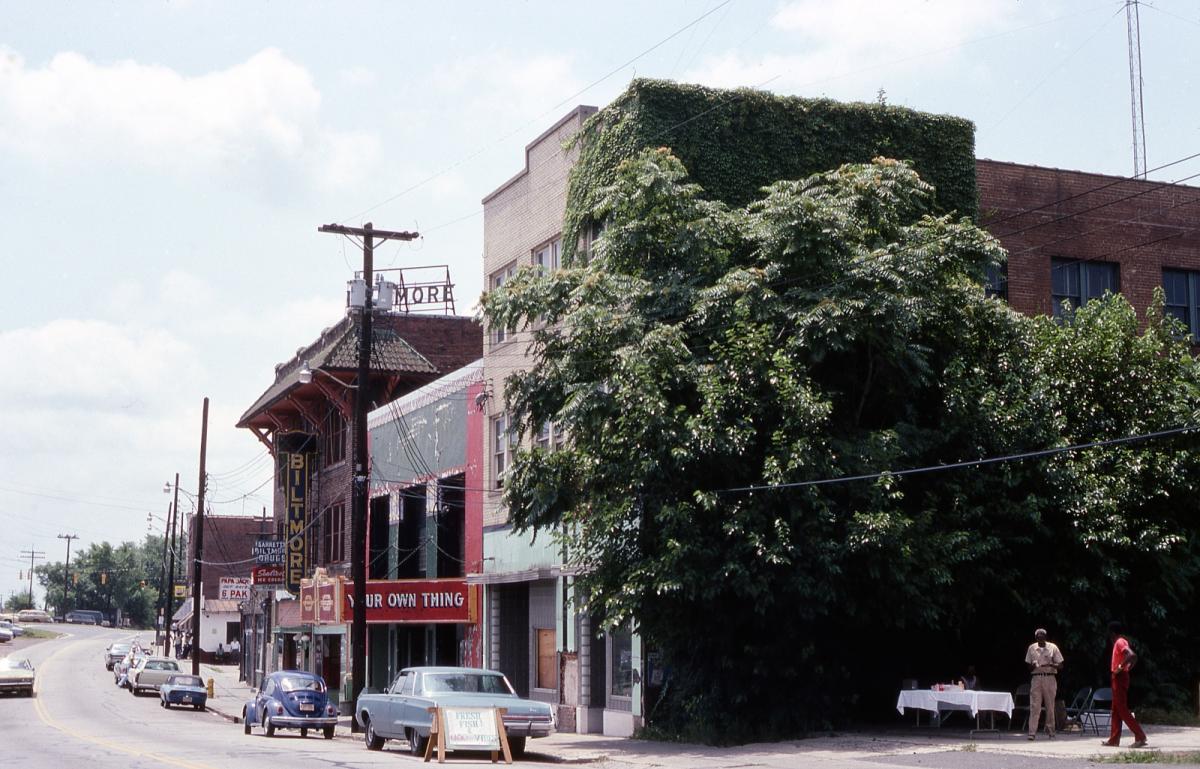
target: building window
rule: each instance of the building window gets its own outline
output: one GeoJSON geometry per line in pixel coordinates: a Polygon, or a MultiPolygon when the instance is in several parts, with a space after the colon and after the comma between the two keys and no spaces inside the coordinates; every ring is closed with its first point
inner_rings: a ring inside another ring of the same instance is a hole
{"type": "Polygon", "coordinates": [[[1068,302],[1073,310],[1093,299],[1100,298],[1107,292],[1119,293],[1119,278],[1117,263],[1052,259],[1052,288],[1053,316],[1057,318],[1063,316],[1063,302],[1068,302]]]}
{"type": "Polygon", "coordinates": [[[984,286],[985,290],[985,296],[989,298],[997,298],[1007,301],[1007,265],[988,265],[986,269],[984,286]]]}
{"type": "Polygon", "coordinates": [[[503,488],[503,476],[510,466],[513,450],[517,444],[517,437],[506,415],[502,414],[492,420],[493,470],[495,481],[495,488],[503,488]]]}
{"type": "Polygon", "coordinates": [[[1189,334],[1194,341],[1197,337],[1197,332],[1200,327],[1200,272],[1163,269],[1163,282],[1165,297],[1165,314],[1177,319],[1186,326],[1189,334]]]}
{"type": "Polygon", "coordinates": [[[345,460],[345,451],[347,436],[347,424],[340,411],[334,407],[330,407],[328,416],[322,436],[322,448],[323,466],[329,466],[345,460]]]}
{"type": "Polygon", "coordinates": [[[542,272],[550,272],[558,270],[560,266],[561,239],[557,238],[550,242],[534,250],[532,262],[534,266],[538,267],[542,272]]]}
{"type": "Polygon", "coordinates": [[[536,629],[537,658],[536,677],[536,688],[553,690],[557,688],[557,671],[556,634],[554,629],[536,629]]]}
{"type": "Polygon", "coordinates": [[[633,662],[632,633],[629,628],[622,628],[611,633],[611,667],[612,673],[611,694],[620,697],[631,697],[633,684],[633,662]]]}
{"type": "Polygon", "coordinates": [[[535,438],[535,444],[537,448],[548,451],[552,448],[553,422],[544,422],[535,438]]]}
{"type": "Polygon", "coordinates": [[[332,563],[339,562],[345,559],[344,550],[345,510],[343,503],[337,503],[326,508],[324,515],[324,524],[322,546],[323,563],[332,563]]]}
{"type": "MultiPolygon", "coordinates": [[[[517,267],[516,261],[503,268],[492,275],[489,281],[489,286],[492,291],[501,287],[515,276],[517,267]]],[[[512,332],[511,330],[502,328],[493,328],[491,332],[492,344],[499,344],[508,339],[512,332]]]]}

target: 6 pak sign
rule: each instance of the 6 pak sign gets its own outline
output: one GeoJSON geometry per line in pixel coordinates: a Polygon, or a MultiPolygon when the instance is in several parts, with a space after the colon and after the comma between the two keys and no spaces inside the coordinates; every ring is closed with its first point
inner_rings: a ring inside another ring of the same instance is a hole
{"type": "MultiPolygon", "coordinates": [[[[432,579],[428,580],[369,580],[366,585],[366,620],[368,624],[399,623],[454,623],[473,624],[477,618],[478,588],[461,579],[432,579]]],[[[345,582],[343,617],[353,617],[353,582],[345,582]]]]}
{"type": "Polygon", "coordinates": [[[250,596],[251,581],[250,578],[229,577],[221,577],[219,581],[219,600],[247,600],[250,596]]]}

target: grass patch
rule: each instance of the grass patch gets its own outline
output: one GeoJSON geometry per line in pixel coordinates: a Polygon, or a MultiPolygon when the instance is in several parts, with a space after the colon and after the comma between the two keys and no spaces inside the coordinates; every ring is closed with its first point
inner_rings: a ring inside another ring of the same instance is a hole
{"type": "Polygon", "coordinates": [[[959,750],[963,752],[972,752],[972,753],[977,751],[977,744],[972,742],[973,743],[964,744],[959,750]]]}
{"type": "Polygon", "coordinates": [[[1200,726],[1200,719],[1194,711],[1177,709],[1171,710],[1150,707],[1137,709],[1137,716],[1139,721],[1150,724],[1174,726],[1200,726]]]}
{"type": "Polygon", "coordinates": [[[27,627],[23,637],[38,639],[51,639],[60,637],[63,635],[57,632],[39,629],[32,629],[27,627]]]}
{"type": "Polygon", "coordinates": [[[1165,752],[1154,750],[1138,750],[1114,754],[1093,756],[1092,760],[1097,763],[1114,764],[1195,764],[1200,763],[1200,752],[1165,752]]]}

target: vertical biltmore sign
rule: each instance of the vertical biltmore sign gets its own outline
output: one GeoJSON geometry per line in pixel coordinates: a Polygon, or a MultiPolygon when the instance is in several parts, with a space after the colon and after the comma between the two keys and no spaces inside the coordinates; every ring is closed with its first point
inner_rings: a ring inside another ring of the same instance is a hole
{"type": "Polygon", "coordinates": [[[305,453],[284,453],[285,479],[284,487],[286,508],[285,525],[286,548],[285,577],[285,588],[290,592],[299,594],[301,580],[305,577],[308,570],[307,555],[308,551],[307,508],[309,465],[309,455],[305,453]]]}

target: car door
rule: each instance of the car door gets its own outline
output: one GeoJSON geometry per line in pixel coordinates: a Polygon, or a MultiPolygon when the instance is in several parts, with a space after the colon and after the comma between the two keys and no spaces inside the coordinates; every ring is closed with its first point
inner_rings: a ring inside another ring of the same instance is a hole
{"type": "Polygon", "coordinates": [[[405,686],[410,683],[411,674],[407,672],[401,672],[390,687],[383,703],[384,710],[378,729],[382,727],[382,733],[391,738],[403,738],[403,726],[402,722],[403,704],[403,693],[405,686]]]}
{"type": "Polygon", "coordinates": [[[414,701],[419,691],[421,674],[416,671],[409,671],[404,684],[398,703],[397,719],[401,727],[400,732],[403,737],[403,728],[415,726],[419,720],[415,718],[415,710],[414,701]]]}

